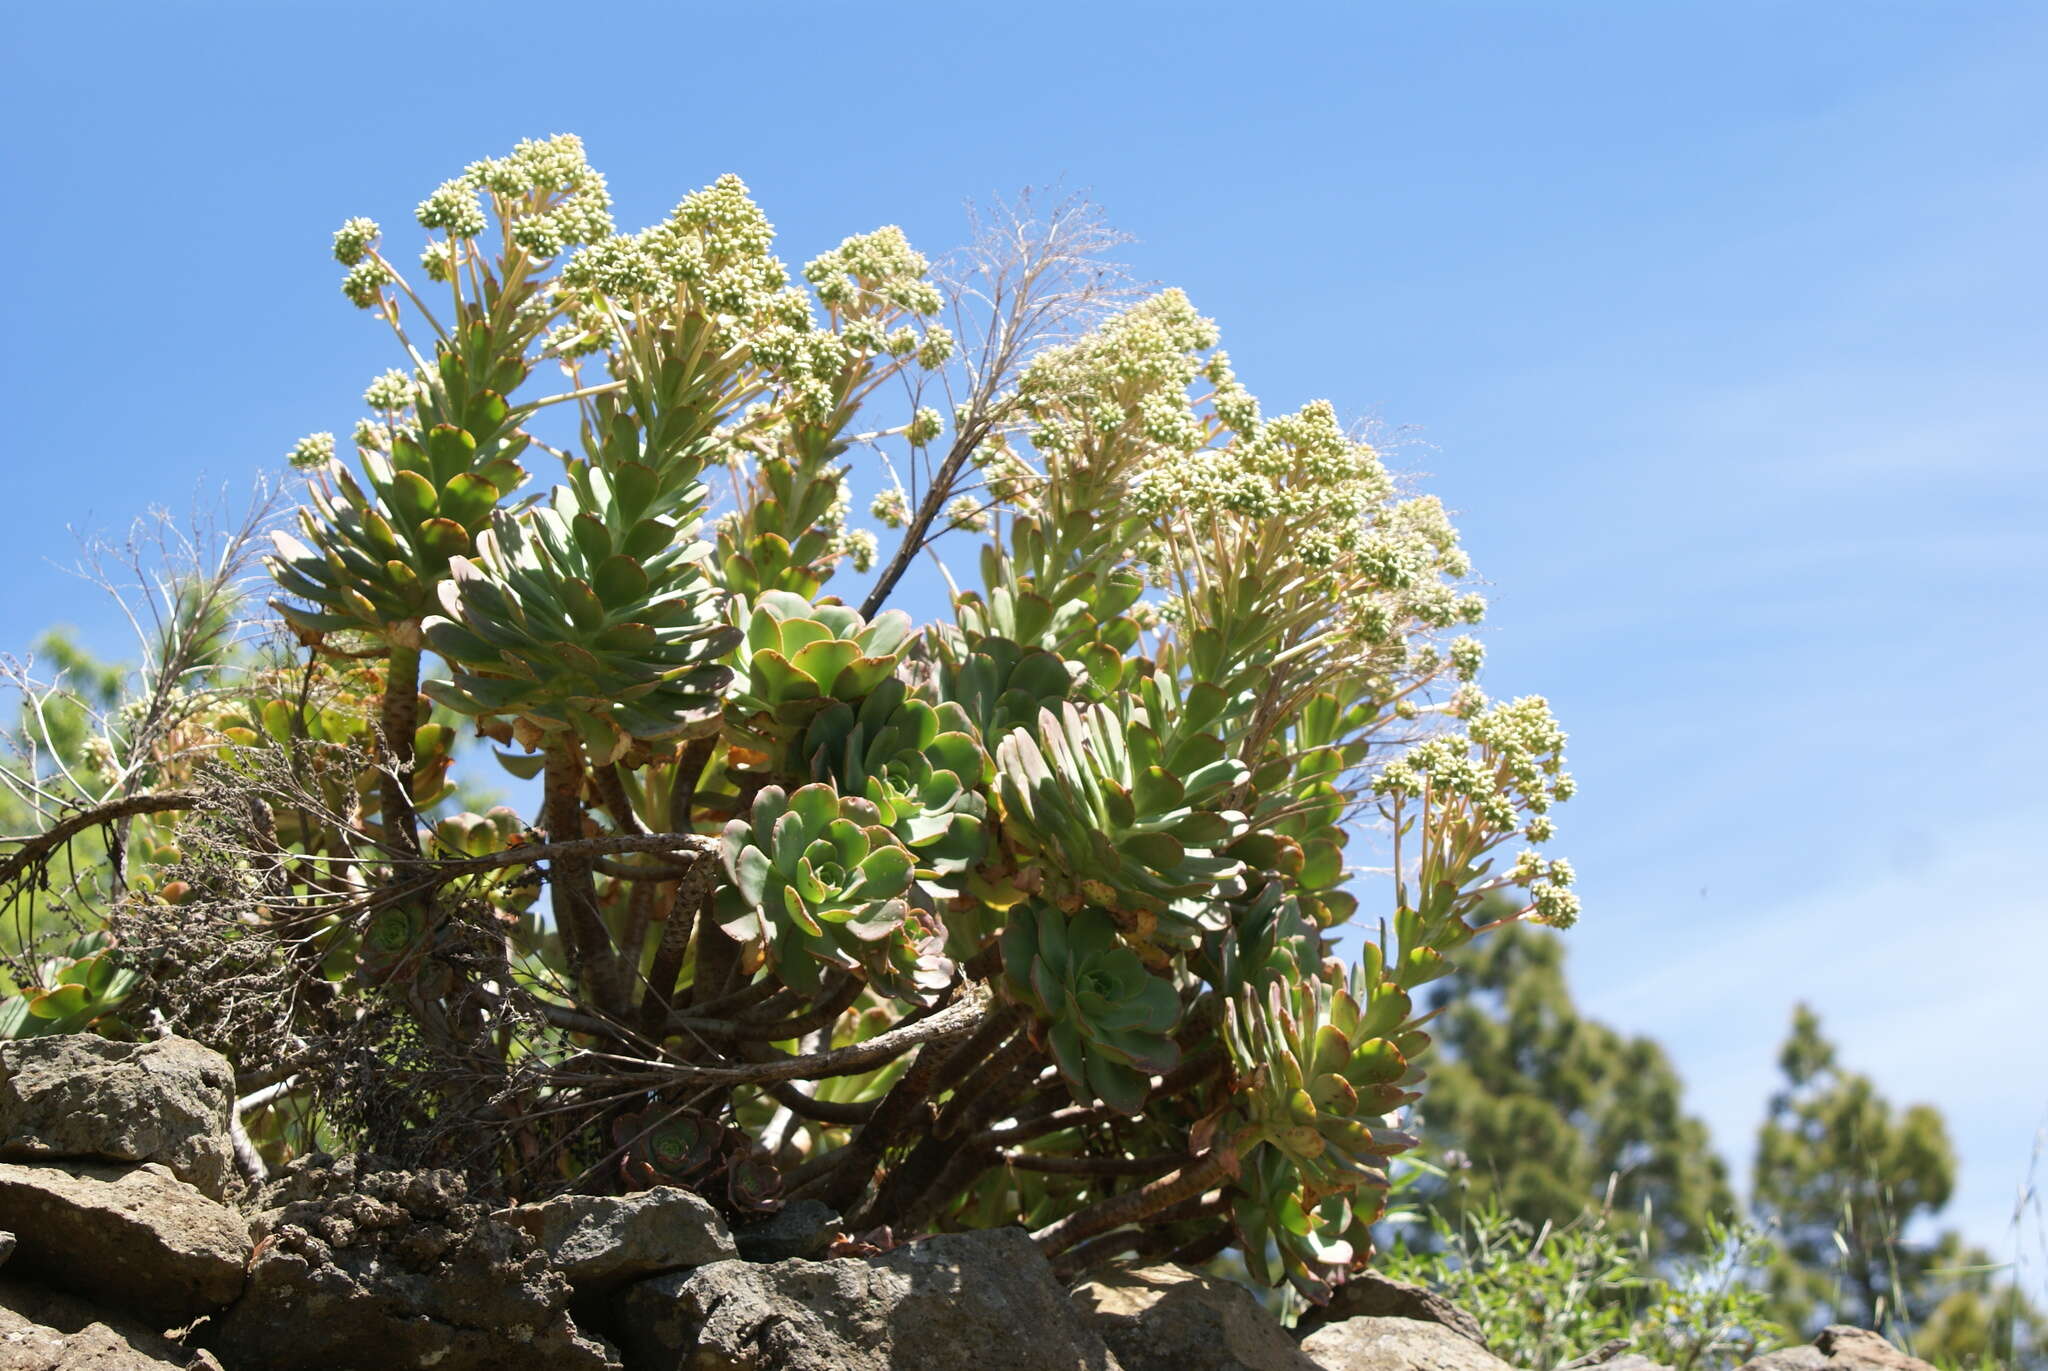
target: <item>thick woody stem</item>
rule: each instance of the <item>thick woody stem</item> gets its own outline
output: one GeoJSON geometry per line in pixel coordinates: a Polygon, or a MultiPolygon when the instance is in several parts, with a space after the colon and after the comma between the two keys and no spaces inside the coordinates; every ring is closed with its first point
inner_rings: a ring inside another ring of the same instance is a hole
{"type": "Polygon", "coordinates": [[[671,828],[687,831],[692,827],[697,784],[717,744],[717,737],[713,735],[690,740],[681,751],[670,786],[668,822],[671,828]]]}
{"type": "Polygon", "coordinates": [[[418,644],[393,643],[387,655],[380,721],[387,761],[380,778],[380,806],[386,843],[396,855],[418,855],[417,818],[409,792],[415,760],[414,744],[419,712],[418,680],[422,653],[418,644]]]}
{"type": "Polygon", "coordinates": [[[1028,1033],[1020,1029],[1000,1050],[983,1062],[949,1099],[928,1134],[890,1172],[865,1213],[852,1216],[850,1222],[862,1229],[884,1223],[909,1232],[921,1228],[955,1195],[997,1160],[995,1149],[971,1142],[971,1136],[1009,1107],[1037,1076],[1043,1061],[1028,1033]]]}
{"type": "Polygon", "coordinates": [[[1089,1176],[1158,1175],[1186,1163],[1188,1158],[1176,1155],[1162,1155],[1132,1158],[1111,1158],[1038,1154],[1014,1151],[1001,1154],[997,1160],[1015,1169],[1045,1173],[1089,1176]]]}
{"type": "MultiPolygon", "coordinates": [[[[625,1007],[615,1002],[621,989],[618,956],[600,910],[588,857],[579,854],[558,856],[551,862],[550,883],[553,913],[568,956],[571,974],[579,989],[615,1018],[625,1007]]],[[[581,839],[583,818],[582,790],[585,774],[580,745],[572,736],[558,732],[549,736],[545,748],[543,824],[554,841],[581,839]]]]}
{"type": "Polygon", "coordinates": [[[805,1094],[793,1082],[769,1082],[765,1088],[770,1097],[797,1116],[816,1122],[843,1127],[863,1124],[872,1116],[880,1101],[840,1102],[820,1100],[805,1094]]]}
{"type": "Polygon", "coordinates": [[[841,1016],[859,997],[866,987],[859,977],[841,972],[838,984],[829,991],[824,999],[800,1015],[771,1022],[753,1022],[743,1019],[736,1025],[735,1037],[744,1040],[771,1042],[799,1038],[806,1034],[835,1024],[841,1016]]]}
{"type": "Polygon", "coordinates": [[[709,896],[695,897],[688,882],[679,885],[674,895],[649,972],[641,1007],[641,1031],[647,1038],[658,1040],[663,1037],[676,995],[676,990],[700,907],[708,906],[709,896]]]}
{"type": "Polygon", "coordinates": [[[1034,1233],[1033,1237],[1047,1257],[1054,1257],[1079,1242],[1100,1233],[1140,1221],[1178,1202],[1200,1195],[1229,1176],[1229,1167],[1223,1154],[1212,1150],[1172,1173],[1136,1190],[1109,1198],[1074,1213],[1034,1233]]]}
{"type": "Polygon", "coordinates": [[[1015,1006],[1004,1006],[981,1019],[965,1042],[945,1051],[935,1051],[936,1043],[923,1047],[848,1146],[841,1150],[832,1169],[814,1178],[810,1185],[818,1197],[845,1214],[867,1190],[876,1168],[889,1147],[927,1113],[928,1096],[946,1080],[954,1079],[996,1047],[1019,1024],[1024,1012],[1015,1006]]]}

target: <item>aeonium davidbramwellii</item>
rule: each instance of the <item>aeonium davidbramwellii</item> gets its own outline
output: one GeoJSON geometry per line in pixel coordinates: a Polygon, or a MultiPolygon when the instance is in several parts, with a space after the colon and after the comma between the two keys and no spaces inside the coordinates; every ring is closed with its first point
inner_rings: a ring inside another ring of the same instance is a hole
{"type": "Polygon", "coordinates": [[[415,268],[365,219],[336,236],[348,298],[391,326],[405,365],[371,382],[353,476],[323,434],[294,450],[316,491],[273,563],[285,614],[316,658],[382,675],[380,768],[403,783],[419,726],[467,719],[545,789],[534,822],[412,826],[420,799],[399,783],[349,831],[293,839],[364,850],[408,893],[375,918],[337,912],[329,937],[352,954],[351,993],[435,999],[436,1030],[521,1062],[524,1106],[491,1125],[509,1189],[679,1182],[755,1210],[788,1195],[826,1199],[856,1224],[906,1231],[1021,1221],[1067,1265],[1240,1246],[1253,1273],[1318,1295],[1362,1259],[1427,1041],[1411,997],[1495,922],[1574,920],[1570,865],[1539,854],[1572,784],[1546,703],[1486,699],[1470,565],[1440,503],[1405,486],[1326,402],[1268,416],[1239,381],[1211,323],[1178,291],[1119,297],[1091,256],[1112,240],[1085,207],[1022,213],[939,280],[894,227],[851,236],[791,273],[743,183],[724,176],[637,234],[613,229],[607,189],[574,139],[550,138],[469,167],[419,206],[428,245],[415,268]],[[923,624],[889,602],[926,554],[939,562],[950,608],[923,624]],[[400,973],[424,947],[443,968],[427,986],[400,973]],[[459,922],[463,956],[435,950],[459,922]]]}

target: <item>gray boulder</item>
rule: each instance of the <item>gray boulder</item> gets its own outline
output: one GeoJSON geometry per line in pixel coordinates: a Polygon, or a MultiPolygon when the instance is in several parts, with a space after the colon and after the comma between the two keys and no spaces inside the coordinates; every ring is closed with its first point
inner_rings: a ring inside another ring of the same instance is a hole
{"type": "Polygon", "coordinates": [[[1513,1371],[1510,1365],[1466,1337],[1438,1323],[1404,1318],[1367,1316],[1326,1325],[1306,1337],[1300,1347],[1321,1371],[1513,1371]]]}
{"type": "Polygon", "coordinates": [[[1441,1295],[1424,1287],[1396,1281],[1369,1269],[1351,1275],[1335,1292],[1326,1307],[1311,1306],[1296,1325],[1296,1337],[1304,1337],[1325,1325],[1359,1317],[1401,1318],[1439,1324],[1485,1347],[1485,1337],[1476,1319],[1441,1295]]]}
{"type": "Polygon", "coordinates": [[[1847,1325],[1829,1325],[1819,1334],[1811,1345],[1774,1352],[1748,1361],[1739,1371],[1935,1371],[1929,1363],[1900,1351],[1875,1332],[1847,1325]]]}
{"type": "Polygon", "coordinates": [[[1764,1354],[1743,1364],[1739,1371],[1825,1371],[1831,1364],[1827,1355],[1812,1345],[1808,1344],[1764,1354]]]}
{"type": "Polygon", "coordinates": [[[797,1258],[815,1258],[821,1256],[840,1234],[843,1221],[838,1211],[818,1200],[805,1198],[791,1201],[770,1215],[734,1228],[733,1237],[740,1257],[753,1262],[772,1262],[797,1258]]]}
{"type": "Polygon", "coordinates": [[[935,1236],[870,1259],[790,1260],[769,1264],[732,1261],[653,1278],[628,1288],[616,1305],[622,1347],[631,1371],[1119,1371],[1118,1362],[1069,1301],[1034,1242],[1019,1228],[935,1236]]]}
{"type": "Polygon", "coordinates": [[[440,1371],[496,1371],[520,1366],[559,1371],[601,1371],[618,1366],[607,1347],[580,1332],[568,1312],[572,1288],[528,1234],[468,1199],[463,1181],[451,1171],[398,1171],[374,1158],[332,1158],[317,1154],[293,1163],[262,1195],[258,1242],[244,1296],[201,1336],[227,1365],[276,1371],[378,1371],[399,1367],[433,1367],[440,1371]]]}
{"type": "Polygon", "coordinates": [[[647,1276],[734,1258],[738,1252],[726,1225],[709,1203],[694,1193],[671,1187],[660,1187],[622,1197],[568,1195],[500,1211],[496,1217],[526,1232],[579,1292],[601,1292],[647,1276]]]}
{"type": "Polygon", "coordinates": [[[0,1279],[0,1371],[201,1371],[219,1371],[218,1363],[205,1353],[194,1354],[130,1318],[101,1309],[75,1297],[22,1282],[0,1279]]]}
{"type": "Polygon", "coordinates": [[[228,1125],[234,1099],[234,1072],[224,1057],[189,1039],[169,1037],[146,1043],[120,1043],[85,1033],[0,1042],[0,1159],[158,1162],[212,1199],[225,1200],[236,1178],[228,1125]]]}
{"type": "Polygon", "coordinates": [[[35,1280],[107,1300],[167,1328],[219,1310],[239,1296],[251,1247],[246,1221],[154,1163],[126,1168],[70,1162],[33,1165],[0,1163],[0,1226],[15,1233],[17,1248],[6,1269],[9,1277],[35,1280]]]}
{"type": "Polygon", "coordinates": [[[1078,1285],[1071,1297],[1089,1325],[1117,1357],[1125,1371],[1315,1371],[1315,1367],[1250,1290],[1238,1284],[1170,1264],[1112,1271],[1078,1285]]]}
{"type": "Polygon", "coordinates": [[[1586,1353],[1560,1364],[1555,1371],[1581,1371],[1597,1367],[1602,1371],[1676,1371],[1644,1356],[1628,1351],[1632,1339],[1623,1338],[1610,1341],[1586,1353]]]}

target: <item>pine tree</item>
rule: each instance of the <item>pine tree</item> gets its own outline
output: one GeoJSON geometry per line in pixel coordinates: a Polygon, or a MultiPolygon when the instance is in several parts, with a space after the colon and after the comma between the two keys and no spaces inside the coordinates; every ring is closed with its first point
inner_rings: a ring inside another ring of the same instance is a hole
{"type": "Polygon", "coordinates": [[[1733,1201],[1724,1164],[1712,1149],[1704,1123],[1683,1111],[1682,1083],[1660,1045],[1581,1016],[1565,981],[1563,945],[1554,935],[1525,925],[1511,928],[1465,958],[1435,993],[1442,1054],[1427,1105],[1426,1137],[1459,1169],[1432,1199],[1446,1218],[1495,1199],[1504,1211],[1533,1225],[1566,1223],[1610,1195],[1617,1213],[1649,1214],[1648,1235],[1654,1250],[1699,1250],[1709,1216],[1731,1212],[1733,1201]]]}
{"type": "Polygon", "coordinates": [[[2015,1371],[2041,1371],[2048,1366],[2048,1316],[2030,1302],[2010,1278],[2011,1266],[1993,1259],[1986,1251],[1965,1243],[1958,1233],[1946,1232],[1937,1244],[1929,1264],[1931,1310],[1916,1330],[1911,1343],[1915,1354],[1943,1366],[1968,1367],[1995,1366],[2015,1371]]]}
{"type": "Polygon", "coordinates": [[[1915,1325],[1928,1316],[1939,1289],[1930,1274],[1939,1266],[1934,1246],[1909,1243],[1903,1235],[1917,1218],[1937,1214],[1951,1197],[1957,1166],[1943,1116],[1931,1105],[1916,1104],[1899,1111],[1877,1091],[1869,1078],[1842,1067],[1813,1010],[1801,1004],[1778,1060],[1787,1085],[1773,1099],[1759,1135],[1752,1196],[1760,1219],[1780,1227],[1784,1251],[1770,1278],[1785,1321],[1799,1327],[1837,1320],[1877,1329],[1915,1325]]]}

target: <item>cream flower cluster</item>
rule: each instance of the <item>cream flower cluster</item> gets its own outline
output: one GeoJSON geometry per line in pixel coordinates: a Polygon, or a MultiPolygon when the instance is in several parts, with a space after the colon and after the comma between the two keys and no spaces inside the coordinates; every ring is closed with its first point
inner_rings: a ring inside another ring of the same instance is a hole
{"type": "Polygon", "coordinates": [[[331,432],[316,432],[303,437],[294,444],[287,454],[288,464],[297,470],[313,470],[326,466],[334,460],[336,448],[335,435],[331,432]]]}
{"type": "Polygon", "coordinates": [[[842,315],[870,318],[896,311],[920,317],[936,313],[944,301],[939,289],[925,278],[930,263],[912,248],[900,228],[892,225],[846,238],[838,247],[809,261],[802,272],[824,305],[842,315]]]}
{"type": "MultiPolygon", "coordinates": [[[[1573,796],[1576,782],[1564,768],[1565,735],[1542,697],[1530,696],[1480,709],[1466,720],[1465,734],[1438,735],[1417,744],[1380,769],[1373,782],[1373,793],[1383,798],[1418,798],[1426,792],[1437,801],[1455,798],[1467,802],[1475,818],[1497,838],[1518,830],[1532,842],[1548,841],[1554,834],[1549,809],[1573,796]]],[[[1569,890],[1575,877],[1569,862],[1525,850],[1507,877],[1530,891],[1533,918],[1562,928],[1577,920],[1579,898],[1569,890]]]]}

